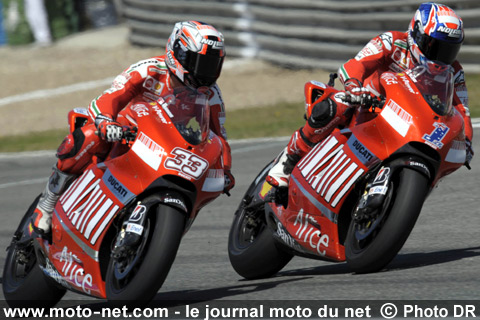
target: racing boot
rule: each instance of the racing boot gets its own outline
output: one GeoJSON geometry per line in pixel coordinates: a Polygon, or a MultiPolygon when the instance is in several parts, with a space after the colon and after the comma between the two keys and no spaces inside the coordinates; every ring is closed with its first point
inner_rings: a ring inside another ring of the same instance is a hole
{"type": "Polygon", "coordinates": [[[52,214],[56,203],[60,197],[77,175],[68,174],[59,170],[56,165],[53,168],[53,172],[49,179],[45,188],[32,215],[32,226],[36,233],[42,236],[45,236],[51,232],[51,226],[52,214]]]}
{"type": "Polygon", "coordinates": [[[267,177],[266,176],[266,181],[271,185],[275,187],[288,187],[289,178],[292,171],[295,165],[300,158],[293,155],[288,155],[287,150],[287,146],[280,154],[277,162],[270,170],[267,177]]]}
{"type": "Polygon", "coordinates": [[[286,148],[279,154],[277,163],[271,168],[265,180],[274,187],[288,187],[289,177],[295,166],[302,157],[311,150],[312,147],[309,142],[304,138],[302,128],[294,132],[286,148]]]}

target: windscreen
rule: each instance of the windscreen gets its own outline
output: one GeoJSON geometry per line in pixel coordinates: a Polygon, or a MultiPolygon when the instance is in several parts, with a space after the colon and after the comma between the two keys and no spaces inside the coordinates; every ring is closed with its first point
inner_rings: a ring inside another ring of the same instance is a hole
{"type": "Polygon", "coordinates": [[[453,112],[453,100],[454,84],[453,69],[451,66],[438,62],[428,61],[427,63],[417,66],[406,72],[413,81],[425,100],[434,112],[442,116],[450,114],[453,112]]]}
{"type": "Polygon", "coordinates": [[[193,145],[198,145],[205,141],[208,135],[209,129],[209,125],[210,113],[207,96],[201,91],[183,86],[175,89],[173,93],[159,99],[159,102],[168,115],[178,131],[187,142],[193,145]]]}

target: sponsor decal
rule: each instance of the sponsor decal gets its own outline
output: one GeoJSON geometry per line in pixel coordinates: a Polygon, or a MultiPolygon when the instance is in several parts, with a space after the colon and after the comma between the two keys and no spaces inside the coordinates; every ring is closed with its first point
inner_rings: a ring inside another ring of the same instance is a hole
{"type": "Polygon", "coordinates": [[[157,100],[159,97],[159,96],[147,91],[145,91],[144,93],[143,91],[143,96],[145,99],[145,101],[153,102],[157,100]]]}
{"type": "Polygon", "coordinates": [[[408,161],[408,165],[415,166],[422,168],[424,170],[429,173],[430,172],[428,168],[425,164],[415,161],[408,161]]]}
{"type": "Polygon", "coordinates": [[[162,161],[163,156],[165,153],[164,149],[152,139],[142,132],[137,135],[137,138],[134,143],[132,147],[132,151],[138,155],[142,160],[154,170],[158,170],[159,167],[162,161]]]}
{"type": "Polygon", "coordinates": [[[114,91],[120,90],[124,88],[126,83],[131,79],[131,75],[125,72],[123,72],[123,73],[117,76],[113,81],[111,88],[114,91]]]}
{"type": "Polygon", "coordinates": [[[131,232],[140,235],[142,235],[144,227],[141,225],[133,223],[128,223],[126,228],[126,232],[131,232]]]}
{"type": "Polygon", "coordinates": [[[411,124],[413,123],[413,119],[411,115],[402,108],[394,100],[390,99],[382,110],[381,115],[401,136],[405,137],[409,129],[411,124]]]}
{"type": "Polygon", "coordinates": [[[93,140],[92,142],[85,147],[75,158],[76,162],[77,161],[84,156],[87,151],[96,144],[95,143],[93,140]]]}
{"type": "Polygon", "coordinates": [[[38,265],[46,276],[52,279],[58,283],[62,286],[66,288],[71,288],[71,287],[67,281],[65,281],[64,277],[56,270],[49,259],[46,259],[46,264],[44,268],[41,264],[38,265]]]}
{"type": "Polygon", "coordinates": [[[135,207],[135,208],[131,215],[129,219],[129,221],[136,222],[141,220],[146,212],[146,206],[139,204],[135,207]]]}
{"type": "Polygon", "coordinates": [[[167,204],[175,204],[181,207],[184,211],[188,211],[187,208],[187,207],[183,201],[177,198],[166,198],[162,199],[162,201],[167,204]]]}
{"type": "Polygon", "coordinates": [[[320,227],[317,222],[313,217],[308,214],[304,214],[303,207],[295,218],[294,226],[298,226],[295,236],[299,239],[308,244],[317,251],[317,253],[323,256],[326,254],[326,250],[321,249],[328,248],[329,242],[329,236],[325,234],[321,234],[320,227]]]}
{"type": "Polygon", "coordinates": [[[436,122],[432,125],[436,128],[429,134],[425,134],[422,138],[425,142],[428,145],[435,149],[440,149],[442,148],[444,144],[442,142],[443,139],[447,134],[449,130],[445,123],[436,122]]]}
{"type": "Polygon", "coordinates": [[[387,85],[391,85],[396,84],[398,83],[397,79],[395,75],[391,73],[383,73],[381,77],[386,83],[387,85]]]}
{"type": "Polygon", "coordinates": [[[402,81],[403,85],[407,88],[410,93],[414,94],[418,94],[419,93],[415,91],[411,85],[409,78],[405,75],[401,75],[400,78],[402,81]]]}
{"type": "Polygon", "coordinates": [[[155,112],[158,117],[162,123],[167,124],[169,123],[163,114],[162,110],[160,109],[156,103],[151,103],[151,104],[153,107],[152,108],[155,112]]]}
{"type": "Polygon", "coordinates": [[[345,153],[343,149],[344,145],[339,143],[335,137],[331,136],[322,143],[318,145],[303,158],[298,165],[302,175],[314,190],[319,195],[334,208],[341,200],[358,178],[363,174],[364,170],[345,153]]]}
{"type": "Polygon", "coordinates": [[[394,42],[394,49],[391,56],[392,59],[396,65],[396,67],[393,63],[390,67],[393,71],[397,72],[401,72],[403,70],[407,69],[409,64],[410,59],[407,55],[407,43],[404,41],[398,40],[394,42]]]}
{"type": "Polygon", "coordinates": [[[381,34],[380,37],[381,40],[386,49],[389,51],[392,49],[393,39],[392,33],[388,32],[381,34]]]}
{"type": "Polygon", "coordinates": [[[140,74],[142,78],[146,78],[148,74],[148,71],[151,66],[155,66],[159,68],[162,68],[162,64],[159,60],[153,59],[147,59],[139,62],[131,66],[130,67],[126,72],[129,74],[134,71],[139,73],[140,74]]]}
{"type": "Polygon", "coordinates": [[[371,152],[359,141],[357,139],[354,135],[352,135],[347,142],[348,145],[358,159],[364,164],[366,164],[372,161],[375,157],[372,152],[371,152]]]}
{"type": "MultiPolygon", "coordinates": [[[[99,185],[100,179],[95,179],[95,175],[92,170],[88,170],[70,186],[60,199],[62,207],[68,219],[75,228],[93,245],[94,245],[119,208],[119,205],[113,205],[113,201],[103,192],[99,185]]],[[[108,176],[104,183],[108,188],[108,176]]],[[[129,198],[127,194],[125,201],[129,198]]]]}
{"type": "Polygon", "coordinates": [[[388,189],[388,187],[384,186],[375,186],[371,188],[370,187],[368,194],[368,195],[372,195],[376,194],[385,195],[387,193],[388,189]]]}
{"type": "Polygon", "coordinates": [[[265,199],[265,197],[272,188],[273,188],[272,185],[271,185],[265,181],[262,186],[262,189],[261,189],[259,194],[262,199],[265,199]]]}
{"type": "Polygon", "coordinates": [[[111,174],[110,170],[107,170],[104,175],[103,177],[103,181],[110,191],[114,194],[116,198],[122,202],[124,204],[128,203],[131,199],[133,199],[135,195],[131,192],[120,182],[111,174]]]}
{"type": "Polygon", "coordinates": [[[377,184],[384,183],[389,178],[390,172],[390,168],[388,167],[382,167],[377,174],[373,182],[373,184],[377,184]]]}
{"type": "Polygon", "coordinates": [[[201,40],[201,44],[205,44],[209,46],[212,46],[213,49],[222,49],[224,46],[223,41],[217,41],[209,39],[202,38],[201,40]]]}
{"type": "Polygon", "coordinates": [[[222,169],[209,169],[206,176],[204,183],[202,187],[202,191],[207,192],[218,192],[223,191],[225,184],[224,170],[222,169]]]}
{"type": "Polygon", "coordinates": [[[452,163],[457,163],[461,164],[465,163],[466,157],[466,145],[465,141],[459,141],[455,140],[450,148],[445,159],[445,161],[452,163]]]}
{"type": "Polygon", "coordinates": [[[140,104],[136,104],[130,107],[130,109],[136,113],[138,117],[142,117],[150,115],[149,114],[149,110],[147,106],[143,104],[139,103],[140,104]]]}
{"type": "Polygon", "coordinates": [[[449,37],[460,38],[462,34],[462,31],[457,29],[445,27],[446,26],[439,26],[439,27],[437,30],[440,32],[448,34],[449,37]]]}
{"type": "Polygon", "coordinates": [[[152,72],[157,73],[163,75],[167,74],[167,71],[164,69],[160,69],[156,66],[155,66],[148,68],[149,72],[152,72]]]}
{"type": "Polygon", "coordinates": [[[310,83],[312,83],[312,84],[321,88],[322,88],[326,89],[326,85],[322,82],[314,80],[311,80],[310,83]]]}
{"type": "Polygon", "coordinates": [[[295,249],[301,251],[301,247],[295,240],[287,231],[280,222],[277,222],[277,227],[276,234],[284,243],[290,247],[295,249]]]}
{"type": "Polygon", "coordinates": [[[162,83],[150,76],[147,76],[143,84],[144,89],[145,88],[156,95],[160,95],[161,94],[164,87],[164,84],[162,83]]]}
{"type": "Polygon", "coordinates": [[[76,113],[81,114],[88,117],[89,116],[88,113],[87,109],[83,108],[75,108],[72,110],[76,113]]]}
{"type": "Polygon", "coordinates": [[[379,49],[379,46],[376,41],[372,40],[356,55],[355,60],[359,61],[366,57],[372,56],[377,54],[380,53],[381,47],[379,49]]]}
{"type": "Polygon", "coordinates": [[[62,269],[62,272],[67,280],[70,280],[76,287],[81,288],[84,293],[90,294],[92,287],[93,282],[93,278],[91,274],[85,274],[85,271],[82,266],[82,262],[78,258],[78,257],[71,252],[69,252],[68,248],[65,246],[62,251],[59,262],[64,262],[62,269]]]}
{"type": "Polygon", "coordinates": [[[182,176],[190,180],[192,179],[199,179],[206,171],[209,165],[208,161],[189,151],[182,148],[177,147],[171,151],[171,156],[167,158],[164,164],[165,168],[172,170],[178,171],[180,176],[182,176]]]}

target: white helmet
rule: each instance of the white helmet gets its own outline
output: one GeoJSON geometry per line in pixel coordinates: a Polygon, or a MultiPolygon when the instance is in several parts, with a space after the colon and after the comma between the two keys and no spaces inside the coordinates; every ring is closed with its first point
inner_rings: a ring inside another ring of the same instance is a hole
{"type": "Polygon", "coordinates": [[[197,88],[203,86],[212,86],[219,77],[225,56],[224,41],[223,35],[211,25],[197,21],[177,22],[166,44],[166,63],[171,72],[186,85],[193,88],[197,88]]]}

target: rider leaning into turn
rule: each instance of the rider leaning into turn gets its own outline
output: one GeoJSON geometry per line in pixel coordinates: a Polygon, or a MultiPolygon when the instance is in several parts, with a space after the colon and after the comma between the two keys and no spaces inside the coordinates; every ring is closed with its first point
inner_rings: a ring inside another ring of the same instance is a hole
{"type": "MultiPolygon", "coordinates": [[[[463,69],[456,58],[464,38],[463,21],[452,9],[444,5],[432,3],[423,3],[417,10],[406,32],[390,31],[373,38],[357,55],[339,68],[339,77],[345,88],[346,92],[350,94],[353,104],[362,104],[371,94],[379,96],[380,75],[385,71],[401,72],[423,62],[427,59],[442,62],[452,66],[454,70],[455,88],[453,103],[456,109],[464,116],[467,153],[466,164],[469,164],[473,156],[472,141],[473,131],[468,106],[468,98],[463,69]]],[[[276,187],[287,187],[290,174],[297,162],[311,150],[313,146],[325,138],[338,126],[347,125],[353,110],[351,105],[332,97],[321,102],[307,107],[307,121],[303,127],[294,132],[287,146],[282,152],[277,163],[269,172],[267,182],[276,187]]]]}
{"type": "Polygon", "coordinates": [[[225,110],[220,90],[216,82],[220,74],[225,55],[223,35],[211,25],[196,21],[176,23],[166,45],[166,54],[137,62],[129,67],[114,79],[111,88],[90,103],[88,111],[89,119],[88,123],[67,136],[58,149],[56,155],[58,159],[51,176],[41,196],[32,218],[33,227],[39,234],[44,235],[50,232],[52,213],[56,202],[72,180],[80,174],[91,162],[94,155],[101,159],[107,155],[111,148],[113,142],[122,141],[122,124],[128,124],[124,117],[129,113],[120,112],[140,101],[153,102],[163,95],[180,86],[186,86],[195,89],[202,87],[208,88],[206,93],[209,98],[210,112],[210,128],[221,139],[223,146],[223,161],[225,173],[225,193],[234,187],[235,180],[230,171],[231,165],[231,154],[224,127],[225,117],[225,110]]]}

